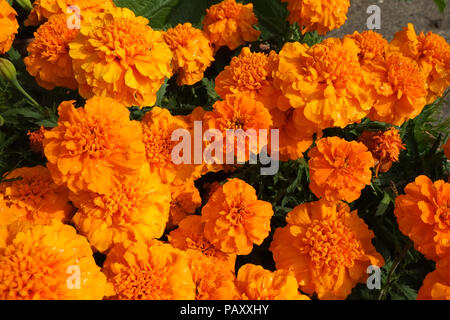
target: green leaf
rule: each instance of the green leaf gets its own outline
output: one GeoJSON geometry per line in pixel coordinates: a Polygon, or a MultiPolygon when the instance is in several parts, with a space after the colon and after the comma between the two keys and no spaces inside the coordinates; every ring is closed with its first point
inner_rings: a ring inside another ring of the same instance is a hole
{"type": "Polygon", "coordinates": [[[175,7],[179,4],[180,0],[148,0],[144,1],[130,0],[114,0],[115,4],[119,7],[129,8],[138,16],[143,16],[149,19],[150,25],[152,28],[161,29],[165,29],[167,21],[175,7]]]}
{"type": "Polygon", "coordinates": [[[280,39],[286,35],[289,25],[286,20],[288,15],[286,4],[287,3],[283,3],[279,0],[254,0],[250,2],[252,2],[254,6],[254,11],[259,21],[259,25],[261,32],[261,39],[266,40],[276,38],[280,39]]]}
{"type": "Polygon", "coordinates": [[[173,10],[170,15],[167,22],[169,24],[173,27],[179,24],[190,22],[194,27],[201,28],[201,21],[206,12],[206,10],[209,4],[207,0],[190,0],[188,1],[184,0],[179,3],[173,10]]]}
{"type": "Polygon", "coordinates": [[[388,192],[385,192],[382,200],[379,204],[376,211],[375,216],[380,216],[384,214],[389,207],[389,206],[392,202],[392,198],[388,192]]]}
{"type": "Polygon", "coordinates": [[[447,4],[447,0],[434,0],[435,3],[438,7],[441,12],[442,13],[443,13],[445,9],[447,4]]]}

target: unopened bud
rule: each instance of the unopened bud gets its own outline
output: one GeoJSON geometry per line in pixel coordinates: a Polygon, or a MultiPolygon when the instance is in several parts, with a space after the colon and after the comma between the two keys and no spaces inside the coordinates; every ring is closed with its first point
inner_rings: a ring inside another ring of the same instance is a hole
{"type": "Polygon", "coordinates": [[[29,11],[33,10],[32,9],[32,5],[30,1],[31,0],[15,0],[21,7],[29,11]]]}
{"type": "Polygon", "coordinates": [[[0,58],[0,78],[1,78],[7,81],[14,82],[12,83],[17,82],[17,74],[16,69],[12,63],[8,60],[4,58],[0,58]]]}

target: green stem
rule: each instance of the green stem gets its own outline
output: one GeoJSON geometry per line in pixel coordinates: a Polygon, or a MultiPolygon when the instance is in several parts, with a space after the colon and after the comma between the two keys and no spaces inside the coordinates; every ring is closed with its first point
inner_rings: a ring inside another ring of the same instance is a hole
{"type": "Polygon", "coordinates": [[[39,108],[41,108],[40,104],[33,99],[22,87],[18,82],[16,79],[15,81],[11,81],[12,83],[16,88],[19,91],[28,99],[31,104],[39,108]]]}

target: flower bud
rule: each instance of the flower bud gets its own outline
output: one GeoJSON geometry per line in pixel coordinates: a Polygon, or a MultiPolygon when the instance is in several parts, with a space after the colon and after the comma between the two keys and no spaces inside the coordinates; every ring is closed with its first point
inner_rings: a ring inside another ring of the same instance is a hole
{"type": "Polygon", "coordinates": [[[9,60],[2,58],[0,58],[0,78],[11,82],[17,82],[17,81],[16,74],[17,76],[16,70],[14,66],[9,60]]]}
{"type": "Polygon", "coordinates": [[[30,1],[31,0],[15,0],[21,7],[29,11],[33,10],[32,9],[32,5],[30,1]]]}

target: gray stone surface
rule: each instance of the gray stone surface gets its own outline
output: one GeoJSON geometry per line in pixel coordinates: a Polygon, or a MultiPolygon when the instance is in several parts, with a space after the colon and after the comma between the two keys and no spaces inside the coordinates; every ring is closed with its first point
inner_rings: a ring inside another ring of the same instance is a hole
{"type": "Polygon", "coordinates": [[[450,2],[444,13],[440,13],[433,0],[351,0],[351,5],[348,14],[348,20],[340,29],[330,32],[327,36],[340,37],[346,34],[352,34],[355,30],[362,31],[367,30],[367,18],[371,15],[366,13],[367,9],[370,5],[378,5],[381,10],[381,29],[376,31],[381,33],[390,41],[396,32],[399,31],[409,23],[413,23],[417,33],[422,31],[426,32],[431,31],[441,35],[450,41],[450,2]]]}

